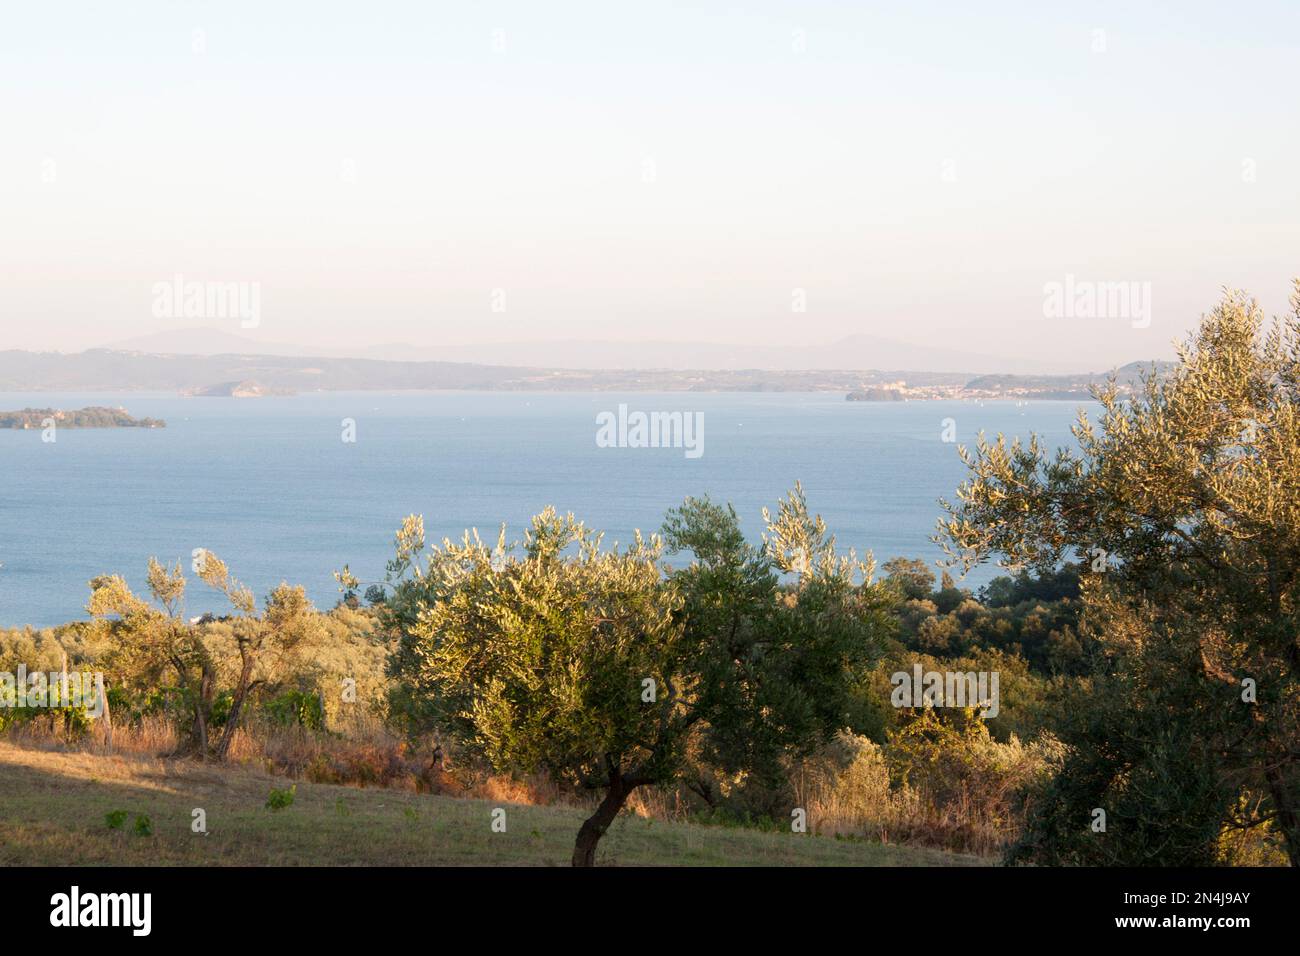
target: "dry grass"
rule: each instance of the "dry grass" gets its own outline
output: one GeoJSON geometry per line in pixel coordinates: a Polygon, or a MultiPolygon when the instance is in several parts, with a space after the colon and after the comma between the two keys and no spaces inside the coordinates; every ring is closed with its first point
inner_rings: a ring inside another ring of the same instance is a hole
{"type": "MultiPolygon", "coordinates": [[[[17,746],[12,739],[0,742],[0,865],[77,864],[177,865],[566,865],[584,812],[576,807],[519,805],[508,792],[493,800],[460,798],[405,790],[367,789],[299,780],[293,805],[276,812],[265,807],[271,788],[287,789],[291,781],[251,765],[213,765],[128,753],[70,752],[17,746]],[[138,813],[149,816],[153,833],[143,836],[133,833],[132,822],[138,813]],[[119,809],[130,815],[125,828],[109,829],[105,816],[119,809]],[[192,810],[206,811],[207,835],[191,832],[192,810]],[[506,809],[506,833],[491,830],[492,810],[506,809]]],[[[601,843],[600,862],[618,865],[980,865],[980,858],[859,841],[682,824],[624,814],[601,843]]]]}
{"type": "Polygon", "coordinates": [[[882,842],[935,848],[996,858],[1019,833],[1023,823],[1024,802],[1021,795],[1034,778],[1050,769],[1054,743],[1023,744],[1014,738],[1003,744],[981,735],[944,734],[933,740],[913,741],[910,747],[881,748],[865,738],[842,734],[832,747],[805,763],[794,776],[799,801],[820,824],[820,832],[850,834],[882,842]],[[906,780],[898,780],[900,768],[906,770],[906,780]]]}
{"type": "MultiPolygon", "coordinates": [[[[541,775],[522,780],[490,775],[469,767],[451,767],[428,746],[419,750],[391,733],[380,719],[361,714],[327,732],[273,723],[253,717],[234,733],[228,755],[228,763],[261,768],[269,773],[311,782],[391,789],[543,805],[574,801],[541,775]]],[[[118,724],[110,736],[106,724],[96,721],[85,734],[70,741],[57,719],[41,719],[10,727],[2,738],[30,750],[73,751],[102,755],[169,759],[176,754],[180,740],[174,723],[160,716],[151,716],[127,725],[118,724]]]]}

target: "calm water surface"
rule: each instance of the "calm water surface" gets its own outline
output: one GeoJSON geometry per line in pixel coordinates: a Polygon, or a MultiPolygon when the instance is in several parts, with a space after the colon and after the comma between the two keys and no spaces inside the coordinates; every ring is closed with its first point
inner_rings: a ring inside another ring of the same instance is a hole
{"type": "MultiPolygon", "coordinates": [[[[403,515],[422,512],[431,541],[474,527],[493,542],[501,521],[515,538],[535,512],[550,503],[607,532],[606,543],[629,542],[634,529],[658,530],[666,509],[692,494],[733,502],[750,537],[759,539],[762,505],[773,505],[798,478],[842,546],[873,550],[879,561],[895,555],[938,558],[928,538],[941,512],[935,499],[951,495],[964,476],[955,445],[941,441],[943,418],[955,419],[958,442],[971,443],[979,430],[1025,436],[1036,430],[1051,446],[1068,443],[1078,403],[850,403],[836,393],[701,394],[317,393],[262,400],[200,399],[160,394],[0,393],[0,409],[123,405],[135,416],[164,418],[167,429],[61,430],[50,444],[36,431],[0,431],[0,626],[47,626],[85,617],[88,580],[100,573],[121,573],[141,592],[147,557],[188,562],[194,548],[212,549],[259,595],[282,580],[302,584],[321,607],[338,599],[332,572],[348,562],[363,581],[380,580],[403,515]],[[632,410],[703,412],[704,455],[688,460],[681,449],[599,448],[595,443],[596,415],[624,403],[632,410]],[[355,419],[357,442],[342,442],[342,420],[355,419]]],[[[188,612],[223,609],[207,588],[192,584],[188,612]]],[[[966,579],[977,586],[997,572],[983,567],[966,579]]]]}

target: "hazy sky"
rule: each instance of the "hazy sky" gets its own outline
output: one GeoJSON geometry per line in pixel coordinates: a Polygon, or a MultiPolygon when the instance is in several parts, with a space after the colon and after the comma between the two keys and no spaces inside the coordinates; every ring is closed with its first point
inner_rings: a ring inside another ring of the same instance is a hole
{"type": "Polygon", "coordinates": [[[1291,275],[1300,274],[1300,3],[936,3],[764,2],[734,3],[60,2],[8,5],[0,39],[0,347],[74,350],[184,325],[224,324],[153,315],[153,284],[172,280],[260,283],[260,325],[241,334],[332,348],[403,341],[421,345],[558,338],[824,342],[857,332],[989,354],[1072,361],[1087,369],[1161,354],[1228,285],[1253,290],[1271,313],[1284,309],[1291,275]],[[1075,281],[1151,283],[1150,327],[1118,318],[1046,318],[1044,283],[1075,281]]]}

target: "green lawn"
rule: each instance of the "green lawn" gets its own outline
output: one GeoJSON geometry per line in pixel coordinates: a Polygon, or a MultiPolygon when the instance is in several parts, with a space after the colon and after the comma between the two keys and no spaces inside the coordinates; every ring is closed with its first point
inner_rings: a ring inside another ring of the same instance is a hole
{"type": "MultiPolygon", "coordinates": [[[[375,789],[368,790],[298,781],[294,804],[275,813],[265,806],[271,789],[290,787],[290,781],[248,768],[24,749],[0,741],[0,865],[145,864],[224,865],[567,865],[583,813],[572,808],[524,806],[375,789]],[[207,835],[191,832],[192,810],[206,810],[207,835]],[[492,832],[492,810],[499,805],[506,810],[506,833],[492,832]],[[149,816],[153,834],[139,836],[133,829],[137,813],[149,816]],[[106,814],[127,810],[127,821],[119,831],[108,828],[106,814]]],[[[820,837],[668,823],[624,815],[602,841],[599,860],[603,865],[771,865],[910,866],[981,865],[985,860],[942,852],[820,837]]]]}

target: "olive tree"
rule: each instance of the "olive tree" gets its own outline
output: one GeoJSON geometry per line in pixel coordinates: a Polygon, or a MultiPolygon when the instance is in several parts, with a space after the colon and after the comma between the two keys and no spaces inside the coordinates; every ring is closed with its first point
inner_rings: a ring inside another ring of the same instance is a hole
{"type": "Polygon", "coordinates": [[[1079,448],[1050,453],[1037,441],[980,440],[973,453],[961,450],[970,471],[937,535],[954,563],[968,567],[995,554],[1011,567],[1054,568],[1071,555],[1083,562],[1085,616],[1107,650],[1096,684],[1098,706],[1083,723],[1056,789],[1057,805],[1044,807],[1043,847],[1070,845],[1069,859],[1135,862],[1202,862],[1216,858],[1215,841],[1232,828],[1279,832],[1292,863],[1300,865],[1300,290],[1298,283],[1291,316],[1267,324],[1253,299],[1230,292],[1179,349],[1177,365],[1162,374],[1153,369],[1130,396],[1113,379],[1095,393],[1103,409],[1096,425],[1082,411],[1074,431],[1079,448]],[[1102,807],[1122,805],[1129,826],[1092,840],[1085,809],[1102,807]]]}
{"type": "Polygon", "coordinates": [[[183,615],[187,580],[179,563],[170,569],[151,557],[146,580],[153,603],[137,597],[119,575],[100,576],[91,581],[91,596],[87,608],[114,641],[108,664],[121,684],[135,683],[145,690],[169,673],[174,677],[189,710],[188,733],[181,750],[202,758],[225,759],[250,693],[263,681],[255,675],[268,656],[290,651],[316,626],[314,612],[302,588],[281,584],[268,595],[263,612],[258,614],[253,593],[231,577],[225,563],[209,552],[203,552],[197,567],[199,579],[225,596],[237,613],[229,621],[237,658],[227,676],[232,701],[222,734],[213,742],[210,736],[223,661],[213,644],[211,627],[203,622],[191,623],[183,615]]]}
{"type": "Polygon", "coordinates": [[[776,756],[827,738],[852,720],[847,700],[859,668],[876,650],[878,620],[864,611],[849,577],[863,566],[836,553],[819,520],[808,518],[799,493],[783,506],[764,552],[744,545],[732,511],[692,500],[670,516],[666,531],[674,548],[693,550],[693,569],[673,572],[663,562],[664,538],[640,536],[624,550],[602,548],[602,536],[550,508],[534,518],[522,541],[506,544],[504,528],[491,549],[473,533],[425,552],[422,522],[413,516],[402,526],[390,572],[396,585],[383,610],[401,638],[390,663],[394,708],[415,727],[435,728],[453,738],[461,750],[506,773],[546,772],[561,783],[602,793],[598,805],[576,834],[573,865],[593,866],[598,842],[637,787],[674,783],[705,738],[715,758],[738,770],[770,763],[776,756]],[[797,561],[802,584],[783,590],[774,571],[797,561]],[[799,546],[807,550],[796,558],[773,556],[799,546]]]}
{"type": "Polygon", "coordinates": [[[670,572],[670,582],[682,599],[683,658],[696,678],[693,706],[708,717],[698,726],[685,783],[712,806],[718,797],[716,782],[745,778],[751,787],[781,793],[791,757],[804,756],[843,729],[861,731],[873,718],[862,681],[895,626],[889,612],[895,600],[891,590],[873,580],[874,563],[839,552],[821,517],[810,516],[802,487],[797,485],[774,514],[763,511],[768,527],[761,547],[745,541],[735,509],[693,497],[669,513],[663,531],[670,552],[691,555],[690,564],[670,572]]]}

